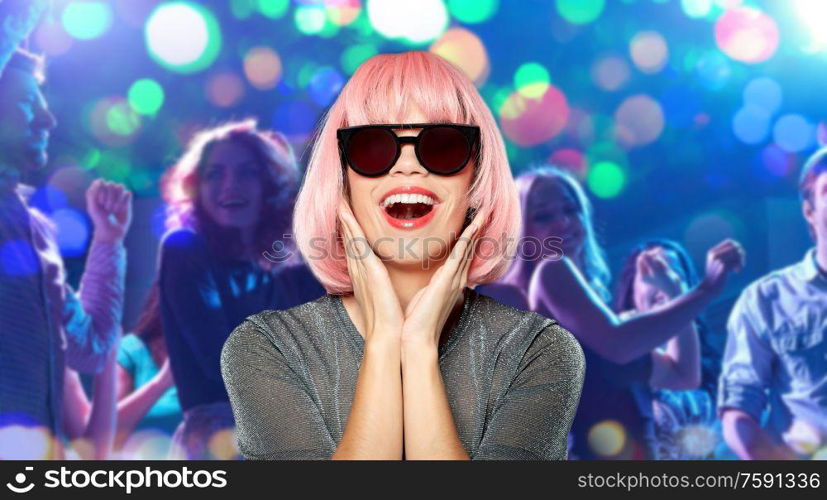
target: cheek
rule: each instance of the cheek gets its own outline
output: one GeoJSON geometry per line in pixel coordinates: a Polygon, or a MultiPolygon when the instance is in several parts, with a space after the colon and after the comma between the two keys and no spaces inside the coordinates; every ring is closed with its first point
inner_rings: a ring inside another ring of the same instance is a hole
{"type": "Polygon", "coordinates": [[[216,203],[217,199],[217,192],[215,185],[209,182],[204,182],[199,185],[198,190],[198,198],[202,206],[206,207],[204,208],[210,207],[216,203]]]}

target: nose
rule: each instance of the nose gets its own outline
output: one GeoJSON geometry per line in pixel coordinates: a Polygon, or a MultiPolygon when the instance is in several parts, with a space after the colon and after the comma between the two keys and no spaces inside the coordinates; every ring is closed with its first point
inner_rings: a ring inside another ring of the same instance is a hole
{"type": "Polygon", "coordinates": [[[390,175],[413,175],[411,174],[427,175],[428,171],[420,164],[418,159],[416,156],[414,146],[413,144],[403,144],[400,151],[400,155],[396,162],[389,172],[390,175]]]}
{"type": "Polygon", "coordinates": [[[57,125],[57,119],[46,106],[39,107],[36,119],[36,123],[41,127],[48,130],[53,130],[57,125]]]}

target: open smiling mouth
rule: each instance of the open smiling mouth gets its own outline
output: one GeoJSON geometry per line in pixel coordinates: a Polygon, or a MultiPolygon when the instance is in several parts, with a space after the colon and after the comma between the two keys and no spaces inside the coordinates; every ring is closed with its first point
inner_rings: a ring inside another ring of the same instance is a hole
{"type": "Polygon", "coordinates": [[[381,206],[383,213],[390,224],[395,227],[403,229],[414,229],[423,226],[432,219],[438,205],[433,198],[422,194],[395,194],[386,198],[383,202],[381,206]]]}

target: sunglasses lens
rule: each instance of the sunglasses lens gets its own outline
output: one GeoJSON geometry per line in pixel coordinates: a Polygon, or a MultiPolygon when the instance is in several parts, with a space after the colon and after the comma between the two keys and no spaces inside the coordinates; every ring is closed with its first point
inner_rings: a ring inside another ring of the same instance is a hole
{"type": "Polygon", "coordinates": [[[396,155],[397,147],[394,135],[392,131],[380,128],[366,128],[355,131],[348,142],[347,155],[351,165],[356,171],[366,175],[379,175],[393,163],[396,155]]]}
{"type": "Polygon", "coordinates": [[[425,130],[421,135],[419,147],[420,158],[430,169],[437,172],[450,173],[462,167],[469,159],[471,147],[470,140],[459,130],[452,127],[435,127],[425,130]]]}

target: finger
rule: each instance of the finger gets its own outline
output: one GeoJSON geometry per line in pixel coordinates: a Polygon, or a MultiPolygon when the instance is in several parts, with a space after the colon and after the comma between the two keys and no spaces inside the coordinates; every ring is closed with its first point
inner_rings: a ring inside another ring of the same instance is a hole
{"type": "Polygon", "coordinates": [[[94,180],[89,186],[86,191],[86,195],[87,203],[92,203],[94,202],[99,185],[99,180],[94,180]]]}
{"type": "Polygon", "coordinates": [[[106,182],[101,189],[101,206],[107,213],[111,213],[112,209],[112,190],[111,183],[106,182]]]}
{"type": "Polygon", "coordinates": [[[119,211],[122,217],[126,217],[130,215],[132,204],[133,194],[131,191],[125,190],[120,204],[119,211]]]}
{"type": "Polygon", "coordinates": [[[448,268],[444,271],[452,276],[456,276],[466,258],[472,239],[479,228],[479,221],[476,216],[473,222],[464,230],[451,251],[448,261],[443,266],[448,268]]]}
{"type": "Polygon", "coordinates": [[[128,191],[121,186],[118,186],[113,195],[112,212],[119,218],[122,216],[125,208],[125,203],[127,196],[128,191]]]}
{"type": "Polygon", "coordinates": [[[468,247],[462,267],[462,268],[459,274],[460,282],[460,289],[464,288],[468,281],[468,274],[472,263],[476,256],[476,248],[478,241],[478,230],[468,247]]]}

